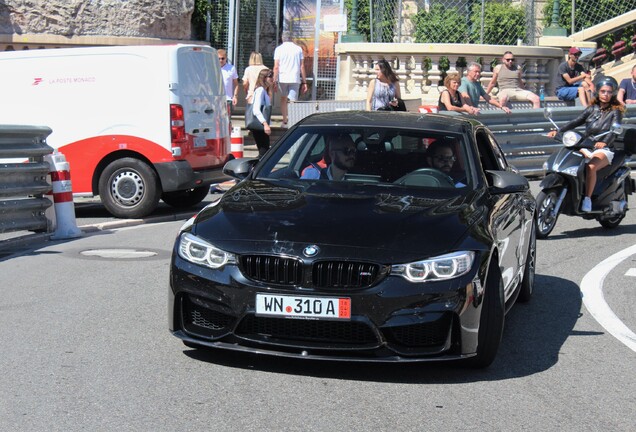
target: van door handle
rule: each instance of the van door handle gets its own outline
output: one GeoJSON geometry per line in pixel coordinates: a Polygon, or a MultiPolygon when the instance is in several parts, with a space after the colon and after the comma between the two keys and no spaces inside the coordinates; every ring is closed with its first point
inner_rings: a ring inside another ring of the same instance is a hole
{"type": "Polygon", "coordinates": [[[203,111],[207,114],[210,114],[214,112],[214,109],[212,108],[208,108],[203,111]]]}

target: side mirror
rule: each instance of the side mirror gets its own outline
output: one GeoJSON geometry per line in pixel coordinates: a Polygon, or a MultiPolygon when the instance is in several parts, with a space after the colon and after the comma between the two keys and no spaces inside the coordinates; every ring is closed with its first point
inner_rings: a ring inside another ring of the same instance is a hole
{"type": "Polygon", "coordinates": [[[551,121],[550,122],[557,130],[558,132],[559,128],[558,125],[552,120],[553,114],[553,109],[549,107],[546,107],[544,110],[544,116],[547,120],[551,121]]]}
{"type": "Polygon", "coordinates": [[[223,173],[228,176],[241,180],[245,178],[252,170],[256,164],[260,160],[256,159],[244,158],[240,158],[238,159],[234,159],[226,163],[223,169],[223,173]]]}
{"type": "Polygon", "coordinates": [[[527,179],[523,176],[514,172],[504,171],[486,170],[486,176],[490,192],[495,195],[502,194],[525,192],[525,191],[529,190],[529,184],[527,179]]]}
{"type": "Polygon", "coordinates": [[[553,116],[553,112],[552,108],[548,107],[547,106],[544,110],[544,117],[547,119],[551,119],[553,116]]]}
{"type": "Polygon", "coordinates": [[[611,126],[610,131],[614,134],[618,135],[622,133],[623,129],[622,125],[618,123],[613,123],[611,126]]]}

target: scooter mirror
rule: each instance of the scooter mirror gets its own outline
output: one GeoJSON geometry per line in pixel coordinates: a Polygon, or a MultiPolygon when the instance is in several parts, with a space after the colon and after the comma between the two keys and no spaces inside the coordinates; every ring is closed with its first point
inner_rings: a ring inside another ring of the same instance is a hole
{"type": "Polygon", "coordinates": [[[610,128],[611,132],[617,135],[621,133],[623,129],[622,125],[618,123],[613,123],[610,128]]]}
{"type": "Polygon", "coordinates": [[[548,107],[547,106],[544,110],[544,117],[547,119],[551,119],[553,115],[553,111],[552,108],[548,107]]]}

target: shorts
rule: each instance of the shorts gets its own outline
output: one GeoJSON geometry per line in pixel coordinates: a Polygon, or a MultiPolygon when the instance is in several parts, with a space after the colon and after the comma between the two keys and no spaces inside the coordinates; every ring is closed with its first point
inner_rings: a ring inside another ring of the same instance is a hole
{"type": "Polygon", "coordinates": [[[575,100],[578,96],[578,92],[581,82],[579,81],[572,86],[562,87],[556,91],[556,95],[560,100],[569,101],[575,100]]]}
{"type": "Polygon", "coordinates": [[[527,90],[516,88],[512,88],[510,89],[506,89],[502,90],[498,93],[499,101],[505,96],[511,101],[523,101],[530,100],[530,98],[533,93],[527,90]]]}
{"type": "Polygon", "coordinates": [[[281,96],[286,97],[291,101],[297,101],[299,92],[300,84],[298,83],[279,83],[279,87],[281,94],[281,96]]]}
{"type": "MultiPolygon", "coordinates": [[[[590,159],[600,154],[604,154],[605,155],[607,159],[609,164],[611,164],[613,160],[614,154],[615,153],[606,148],[601,148],[603,149],[595,149],[595,150],[591,152],[591,157],[590,159]]],[[[586,156],[587,158],[586,153],[582,153],[586,156]]],[[[589,152],[590,150],[585,149],[589,152]]]]}

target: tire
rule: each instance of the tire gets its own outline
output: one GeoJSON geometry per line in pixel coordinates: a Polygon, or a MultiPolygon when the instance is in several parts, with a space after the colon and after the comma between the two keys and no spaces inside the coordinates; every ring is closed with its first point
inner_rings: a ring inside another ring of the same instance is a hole
{"type": "MultiPolygon", "coordinates": [[[[621,215],[613,218],[607,219],[599,219],[599,221],[600,225],[607,229],[613,229],[619,226],[619,225],[624,218],[625,216],[625,212],[621,215]]],[[[627,202],[627,196],[624,192],[622,198],[626,200],[627,202]]],[[[623,191],[625,191],[625,186],[623,183],[623,191]]],[[[627,209],[627,204],[626,207],[627,209]]]]}
{"type": "Polygon", "coordinates": [[[183,208],[191,207],[200,203],[209,194],[210,186],[203,186],[183,191],[169,192],[164,192],[161,197],[164,202],[172,207],[183,208]]]}
{"type": "Polygon", "coordinates": [[[110,213],[119,218],[142,218],[153,212],[158,204],[160,198],[161,190],[156,172],[149,165],[142,161],[134,158],[120,158],[108,164],[100,176],[98,187],[102,203],[110,213]]]}
{"type": "Polygon", "coordinates": [[[543,239],[547,238],[554,228],[558,219],[559,213],[552,217],[551,214],[557,202],[560,190],[556,189],[547,190],[539,192],[536,199],[537,209],[535,220],[536,238],[543,239]]]}
{"type": "Polygon", "coordinates": [[[605,219],[599,220],[600,225],[607,229],[613,229],[619,226],[624,217],[624,214],[623,216],[619,216],[611,219],[605,219]]]}
{"type": "Polygon", "coordinates": [[[535,277],[536,261],[536,228],[533,227],[530,238],[522,282],[521,283],[520,289],[517,300],[522,303],[529,302],[532,296],[535,277]]]}
{"type": "Polygon", "coordinates": [[[468,365],[474,368],[487,368],[494,360],[501,342],[503,333],[505,316],[505,311],[503,287],[503,280],[497,264],[493,262],[488,272],[478,331],[478,338],[477,355],[468,359],[468,365]]]}

